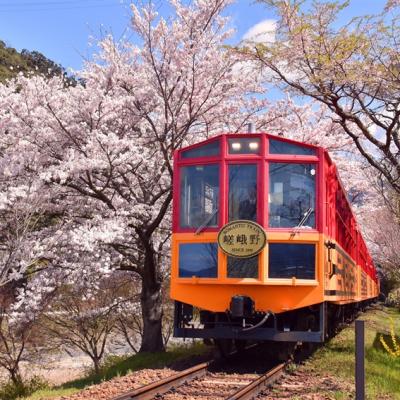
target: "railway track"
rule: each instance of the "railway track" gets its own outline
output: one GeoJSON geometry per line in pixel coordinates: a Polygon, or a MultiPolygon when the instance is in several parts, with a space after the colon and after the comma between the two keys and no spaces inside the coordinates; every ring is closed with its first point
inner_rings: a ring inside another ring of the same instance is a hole
{"type": "Polygon", "coordinates": [[[284,371],[285,367],[284,363],[275,366],[263,374],[231,374],[211,372],[210,367],[214,362],[202,363],[161,380],[125,393],[110,400],[138,400],[157,399],[172,400],[184,398],[197,399],[202,399],[245,400],[254,398],[256,396],[280,377],[284,371]]]}
{"type": "Polygon", "coordinates": [[[227,398],[227,400],[248,400],[253,398],[263,391],[269,386],[277,380],[283,373],[285,369],[286,363],[281,363],[276,366],[252,382],[242,389],[227,398]]]}

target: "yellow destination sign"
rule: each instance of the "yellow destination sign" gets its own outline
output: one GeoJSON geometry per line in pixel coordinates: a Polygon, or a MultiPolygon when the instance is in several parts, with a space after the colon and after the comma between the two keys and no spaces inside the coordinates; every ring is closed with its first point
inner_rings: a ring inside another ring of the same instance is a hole
{"type": "Polygon", "coordinates": [[[240,258],[247,258],[255,256],[262,251],[266,244],[267,238],[264,229],[258,224],[254,222],[246,220],[236,220],[225,225],[220,231],[218,235],[218,243],[220,247],[227,255],[240,258]]]}

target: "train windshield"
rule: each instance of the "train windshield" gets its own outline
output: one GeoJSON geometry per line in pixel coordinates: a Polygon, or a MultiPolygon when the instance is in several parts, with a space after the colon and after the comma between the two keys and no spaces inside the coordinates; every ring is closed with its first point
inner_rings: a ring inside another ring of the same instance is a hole
{"type": "Polygon", "coordinates": [[[257,166],[254,164],[236,164],[232,165],[229,165],[229,221],[242,219],[256,221],[257,217],[257,166]]]}
{"type": "Polygon", "coordinates": [[[199,228],[205,226],[210,227],[214,227],[218,226],[219,180],[219,165],[213,164],[208,165],[204,165],[186,166],[181,168],[180,213],[180,226],[183,228],[199,228]]]}
{"type": "Polygon", "coordinates": [[[220,153],[220,142],[219,140],[215,140],[211,142],[206,144],[202,144],[201,146],[197,146],[191,149],[186,150],[181,152],[181,158],[183,159],[192,158],[207,157],[218,156],[220,153]]]}
{"type": "Polygon", "coordinates": [[[275,163],[269,163],[269,227],[292,227],[315,228],[315,182],[316,168],[315,164],[275,163]]]}
{"type": "Polygon", "coordinates": [[[308,155],[315,155],[316,153],[315,149],[286,142],[279,140],[269,139],[269,154],[275,154],[308,155]]]}

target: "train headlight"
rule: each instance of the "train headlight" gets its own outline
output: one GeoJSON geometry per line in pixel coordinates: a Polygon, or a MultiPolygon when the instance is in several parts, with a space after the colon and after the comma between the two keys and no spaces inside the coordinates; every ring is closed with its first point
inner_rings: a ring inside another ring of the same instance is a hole
{"type": "Polygon", "coordinates": [[[259,143],[257,142],[250,142],[249,145],[249,149],[252,150],[257,150],[259,146],[259,143]]]}
{"type": "Polygon", "coordinates": [[[233,142],[231,145],[233,150],[237,151],[241,149],[241,143],[237,142],[233,142]]]}

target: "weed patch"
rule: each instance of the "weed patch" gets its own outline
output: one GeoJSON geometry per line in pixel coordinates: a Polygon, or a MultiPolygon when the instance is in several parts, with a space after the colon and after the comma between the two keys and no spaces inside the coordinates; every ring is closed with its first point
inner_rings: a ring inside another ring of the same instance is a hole
{"type": "Polygon", "coordinates": [[[28,380],[23,382],[15,383],[11,381],[5,382],[0,385],[0,400],[14,400],[20,398],[26,397],[39,390],[43,390],[49,387],[45,381],[39,377],[33,377],[28,380]]]}
{"type": "MultiPolygon", "coordinates": [[[[383,336],[387,343],[391,343],[390,326],[390,319],[392,319],[397,333],[400,326],[400,312],[392,308],[376,306],[358,317],[365,321],[365,348],[366,388],[367,399],[373,400],[387,398],[400,400],[400,358],[393,357],[383,347],[379,337],[383,336]]],[[[305,365],[305,370],[313,371],[318,374],[336,377],[354,386],[355,355],[354,324],[344,329],[321,348],[317,350],[313,356],[305,365]]],[[[344,394],[337,392],[333,398],[351,398],[349,393],[344,394]]]]}

